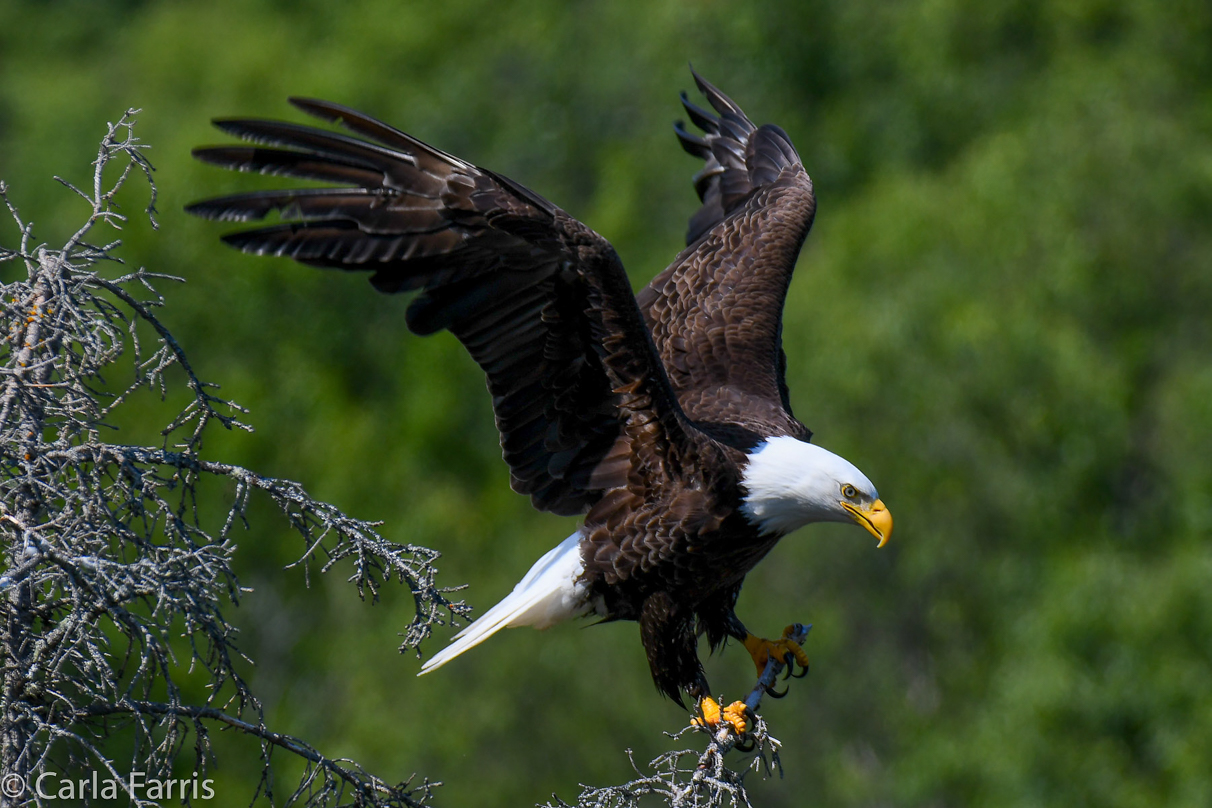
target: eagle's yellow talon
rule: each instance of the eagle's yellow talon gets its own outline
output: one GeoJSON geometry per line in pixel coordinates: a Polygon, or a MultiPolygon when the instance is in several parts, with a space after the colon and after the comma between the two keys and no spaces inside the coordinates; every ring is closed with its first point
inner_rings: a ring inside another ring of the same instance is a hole
{"type": "Polygon", "coordinates": [[[701,701],[699,706],[700,712],[700,716],[696,716],[691,720],[691,724],[695,726],[715,727],[719,723],[721,711],[720,705],[711,696],[706,696],[701,701]]]}
{"type": "Polygon", "coordinates": [[[772,658],[786,661],[789,656],[805,670],[809,668],[809,660],[807,655],[799,644],[789,637],[794,634],[796,626],[790,625],[785,628],[782,638],[773,641],[758,637],[750,632],[744,642],[744,645],[751,655],[754,662],[759,676],[763,673],[768,662],[772,658]]]}
{"type": "Polygon", "coordinates": [[[723,709],[721,713],[721,717],[723,721],[731,725],[737,735],[744,735],[748,728],[747,715],[748,708],[744,701],[736,701],[723,709]]]}
{"type": "Polygon", "coordinates": [[[703,698],[699,707],[701,715],[690,720],[693,726],[705,727],[714,730],[722,723],[727,723],[738,736],[745,734],[748,728],[747,712],[749,707],[742,701],[736,701],[726,707],[721,708],[720,704],[709,696],[703,698]]]}

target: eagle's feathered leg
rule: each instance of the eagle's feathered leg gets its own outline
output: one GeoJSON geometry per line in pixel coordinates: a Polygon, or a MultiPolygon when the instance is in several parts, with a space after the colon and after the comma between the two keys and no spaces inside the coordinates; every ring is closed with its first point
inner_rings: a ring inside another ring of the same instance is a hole
{"type": "MultiPolygon", "coordinates": [[[[771,641],[760,638],[750,632],[736,615],[734,609],[741,588],[737,586],[720,591],[700,602],[696,608],[698,636],[705,635],[713,652],[721,646],[727,637],[738,639],[749,651],[755,663],[760,678],[772,658],[779,660],[786,666],[788,676],[801,677],[807,673],[808,658],[796,640],[802,630],[798,625],[788,626],[780,640],[771,641]],[[794,672],[797,661],[802,669],[800,674],[794,672]]],[[[698,705],[698,715],[691,723],[715,729],[722,723],[729,724],[738,735],[743,735],[752,721],[751,708],[745,701],[736,701],[724,707],[709,695],[703,694],[698,705]]],[[[759,683],[764,692],[774,698],[781,698],[787,691],[780,692],[759,683]]]]}
{"type": "Polygon", "coordinates": [[[697,640],[693,613],[680,606],[667,592],[655,592],[645,599],[639,617],[641,639],[646,651],[652,675],[658,689],[680,706],[686,707],[680,694],[684,691],[697,700],[708,694],[709,688],[703,668],[697,654],[697,640]]]}
{"type": "Polygon", "coordinates": [[[734,611],[741,587],[739,583],[732,587],[717,591],[701,601],[695,608],[697,619],[697,628],[699,636],[706,635],[711,652],[715,653],[731,635],[743,640],[747,632],[737,617],[734,611]]]}
{"type": "MultiPolygon", "coordinates": [[[[786,668],[785,679],[790,676],[802,677],[808,672],[808,660],[801,647],[811,627],[798,624],[788,626],[780,640],[772,641],[759,638],[746,630],[734,614],[724,622],[728,625],[728,634],[742,640],[759,666],[757,685],[744,701],[736,701],[724,708],[710,696],[703,697],[698,704],[698,715],[690,723],[714,732],[724,724],[737,736],[744,736],[753,721],[763,694],[778,698],[785,696],[787,691],[777,692],[773,685],[782,669],[786,668]],[[798,675],[794,673],[796,663],[800,663],[801,671],[798,675]]],[[[737,745],[741,751],[750,751],[752,747],[737,745]]]]}

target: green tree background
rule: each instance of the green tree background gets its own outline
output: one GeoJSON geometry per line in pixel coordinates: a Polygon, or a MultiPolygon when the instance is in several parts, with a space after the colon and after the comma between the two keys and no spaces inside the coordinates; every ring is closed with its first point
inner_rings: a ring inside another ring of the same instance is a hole
{"type": "MultiPolygon", "coordinates": [[[[787,777],[754,787],[764,806],[1204,806],[1212,804],[1212,394],[1212,8],[1205,1],[1015,0],[553,3],[253,2],[8,2],[0,9],[0,173],[42,239],[53,242],[79,217],[81,202],[48,180],[56,172],[79,182],[105,121],[136,105],[161,189],[162,231],[135,224],[125,233],[128,260],[189,279],[170,293],[167,323],[191,352],[199,373],[251,408],[256,436],[213,435],[209,456],[295,479],[352,514],[386,521],[385,533],[442,550],[446,583],[465,581],[479,610],[492,604],[575,523],[536,513],[508,488],[481,376],[449,334],[422,341],[405,333],[402,300],[375,295],[361,279],[237,255],[217,242],[220,227],[186,218],[180,207],[204,195],[266,184],[192,163],[189,148],[222,139],[207,120],[231,114],[299,118],[283,101],[288,94],[320,96],[363,109],[443,148],[526,183],[613,240],[638,287],[676,253],[695,200],[688,178],[697,165],[678,149],[670,127],[690,61],[760,122],[779,122],[791,135],[816,183],[820,209],[789,297],[784,331],[794,406],[822,444],[851,458],[874,479],[898,520],[893,545],[878,553],[858,530],[820,526],[788,538],[749,578],[738,609],[748,624],[773,634],[793,618],[812,622],[813,674],[764,711],[786,748],[787,777]]],[[[431,677],[413,679],[419,663],[394,651],[412,604],[405,591],[367,607],[343,583],[281,570],[298,548],[267,507],[240,541],[241,581],[255,589],[234,613],[271,723],[390,778],[416,771],[445,783],[443,805],[523,805],[630,778],[624,747],[651,758],[684,717],[652,689],[634,624],[506,633],[431,677]]],[[[259,766],[246,740],[221,737],[216,789],[226,804],[252,792],[259,766]]],[[[737,695],[753,677],[747,657],[734,647],[707,663],[715,689],[737,695]]]]}

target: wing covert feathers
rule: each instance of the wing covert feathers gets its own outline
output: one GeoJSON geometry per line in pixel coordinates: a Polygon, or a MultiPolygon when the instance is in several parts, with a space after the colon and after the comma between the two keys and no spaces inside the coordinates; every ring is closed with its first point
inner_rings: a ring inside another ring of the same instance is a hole
{"type": "Polygon", "coordinates": [[[682,95],[683,108],[702,135],[692,134],[679,122],[674,128],[683,149],[706,162],[693,180],[703,206],[691,217],[685,250],[637,296],[652,336],[683,410],[697,422],[740,426],[753,435],[790,434],[806,439],[811,434],[792,416],[784,375],[786,361],[781,348],[781,318],[786,292],[799,251],[814,218],[816,204],[811,182],[787,134],[775,125],[755,126],[738,106],[695,72],[693,77],[712,109],[701,108],[682,95]]]}

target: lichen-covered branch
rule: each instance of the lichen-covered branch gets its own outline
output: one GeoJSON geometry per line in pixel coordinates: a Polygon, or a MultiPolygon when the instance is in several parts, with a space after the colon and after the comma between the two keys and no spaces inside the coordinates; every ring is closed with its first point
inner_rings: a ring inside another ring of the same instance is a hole
{"type": "MultiPolygon", "coordinates": [[[[302,741],[266,728],[257,698],[240,674],[242,657],[224,613],[243,593],[231,566],[234,527],[244,525],[249,498],[259,491],[274,500],[303,539],[298,564],[317,562],[322,572],[347,561],[358,593],[376,599],[383,584],[394,579],[410,589],[417,613],[404,635],[403,649],[415,649],[437,624],[466,619],[469,609],[436,582],[436,551],[386,540],[372,524],[311,498],[301,485],[203,457],[202,442],[210,426],[247,430],[242,409],[197,376],[181,347],[154,313],[164,303],[154,284],[175,279],[143,269],[101,273],[103,265],[121,266],[117,242],[93,243],[100,228],[120,228],[127,219],[115,208],[114,198],[131,177],[144,176],[153,189],[147,211],[155,225],[153,172],[133,131],[133,110],[108,127],[86,188],[59,180],[88,203],[85,221],[59,250],[35,245],[32,224],[23,221],[1,182],[0,195],[20,231],[19,245],[0,249],[0,263],[25,270],[0,276],[0,533],[4,562],[0,585],[3,680],[0,696],[0,766],[26,778],[49,769],[70,774],[94,768],[117,777],[130,770],[167,778],[189,742],[199,770],[212,765],[208,725],[227,726],[259,739],[264,767],[260,794],[276,805],[420,806],[428,802],[433,784],[388,783],[349,761],[330,759],[302,741]],[[190,394],[185,407],[167,414],[156,446],[109,444],[107,421],[136,394],[152,393],[164,400],[181,378],[190,394]],[[286,791],[276,789],[270,758],[276,749],[306,761],[303,779],[286,791]],[[216,475],[235,481],[235,495],[220,507],[199,501],[199,480],[216,475]],[[205,699],[190,704],[184,680],[205,699]],[[125,735],[120,745],[106,743],[116,732],[125,735]]],[[[131,792],[132,805],[156,804],[131,792]]]]}

